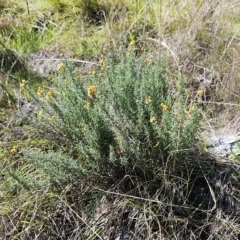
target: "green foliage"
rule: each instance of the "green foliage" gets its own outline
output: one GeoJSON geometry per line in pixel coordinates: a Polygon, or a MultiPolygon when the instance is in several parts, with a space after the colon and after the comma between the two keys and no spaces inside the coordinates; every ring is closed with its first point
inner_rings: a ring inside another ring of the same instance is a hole
{"type": "Polygon", "coordinates": [[[188,102],[185,83],[182,78],[177,79],[176,94],[172,94],[169,88],[166,70],[162,62],[157,60],[150,63],[143,57],[137,60],[134,55],[134,43],[132,43],[127,52],[123,51],[119,60],[113,57],[106,61],[103,55],[101,59],[102,67],[98,74],[93,74],[80,78],[74,74],[74,69],[67,64],[60,69],[56,80],[56,92],[45,92],[40,87],[37,94],[41,95],[38,101],[45,111],[45,126],[49,131],[62,137],[65,141],[71,142],[71,146],[81,153],[84,158],[84,165],[89,170],[96,171],[104,176],[115,170],[124,169],[128,171],[136,170],[149,176],[157,174],[158,170],[168,163],[172,166],[177,162],[184,161],[185,154],[194,146],[199,127],[199,113],[196,106],[192,108],[191,114],[186,113],[188,102]]]}
{"type": "Polygon", "coordinates": [[[27,29],[20,27],[18,27],[13,30],[12,34],[12,38],[9,42],[8,44],[10,49],[14,49],[22,56],[24,56],[33,52],[35,52],[41,49],[49,42],[52,37],[53,39],[53,30],[49,28],[50,29],[42,29],[41,32],[33,29],[27,29]]]}
{"type": "Polygon", "coordinates": [[[124,7],[123,1],[119,0],[114,2],[107,0],[81,0],[80,4],[79,5],[81,8],[83,16],[86,16],[89,22],[97,25],[100,24],[110,17],[112,18],[116,18],[116,16],[114,17],[112,16],[117,14],[118,16],[118,11],[121,11],[124,7]]]}
{"type": "Polygon", "coordinates": [[[50,177],[49,181],[49,185],[59,186],[64,185],[67,183],[69,183],[73,182],[77,179],[82,178],[85,174],[85,172],[83,168],[80,163],[76,160],[74,160],[70,157],[66,157],[62,154],[59,152],[60,153],[55,153],[51,151],[47,153],[42,152],[39,150],[37,150],[26,149],[22,151],[25,156],[26,160],[30,163],[37,169],[39,169],[50,177]]]}
{"type": "Polygon", "coordinates": [[[36,32],[32,31],[26,31],[25,29],[21,28],[15,28],[13,32],[12,40],[10,42],[10,46],[11,48],[16,50],[19,53],[24,54],[28,54],[34,51],[39,50],[37,49],[36,49],[39,38],[38,34],[36,32]]]}
{"type": "Polygon", "coordinates": [[[232,154],[235,160],[240,161],[240,142],[235,143],[237,144],[237,146],[238,150],[237,148],[238,151],[231,151],[232,154]]]}
{"type": "Polygon", "coordinates": [[[83,167],[81,162],[77,160],[70,157],[65,156],[59,152],[55,153],[51,151],[45,152],[39,150],[24,148],[21,153],[24,154],[24,158],[26,161],[17,168],[15,167],[7,167],[5,175],[6,181],[0,185],[0,189],[4,194],[9,193],[17,192],[23,189],[29,191],[33,189],[44,189],[48,188],[52,186],[56,188],[62,187],[68,184],[73,183],[77,180],[85,177],[87,173],[83,167]]]}

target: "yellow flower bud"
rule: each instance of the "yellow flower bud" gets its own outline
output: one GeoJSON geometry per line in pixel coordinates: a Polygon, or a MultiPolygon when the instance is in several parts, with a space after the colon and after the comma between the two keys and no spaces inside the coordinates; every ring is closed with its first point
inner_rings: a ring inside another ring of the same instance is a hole
{"type": "Polygon", "coordinates": [[[17,153],[18,149],[17,146],[13,146],[11,150],[12,155],[13,154],[17,153]]]}
{"type": "Polygon", "coordinates": [[[156,117],[154,116],[150,118],[150,123],[152,123],[156,121],[156,117]]]}
{"type": "Polygon", "coordinates": [[[91,98],[96,98],[96,86],[93,85],[89,87],[88,90],[88,96],[91,98]]]}

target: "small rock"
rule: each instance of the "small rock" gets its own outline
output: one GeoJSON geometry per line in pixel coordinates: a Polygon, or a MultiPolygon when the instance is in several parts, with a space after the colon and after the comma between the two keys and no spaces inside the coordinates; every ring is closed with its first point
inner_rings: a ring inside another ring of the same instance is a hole
{"type": "Polygon", "coordinates": [[[240,155],[240,148],[238,147],[238,143],[240,143],[240,136],[230,136],[226,135],[226,136],[213,137],[209,139],[207,146],[209,152],[217,156],[222,157],[232,158],[233,156],[232,152],[233,153],[237,154],[235,155],[240,155]]]}

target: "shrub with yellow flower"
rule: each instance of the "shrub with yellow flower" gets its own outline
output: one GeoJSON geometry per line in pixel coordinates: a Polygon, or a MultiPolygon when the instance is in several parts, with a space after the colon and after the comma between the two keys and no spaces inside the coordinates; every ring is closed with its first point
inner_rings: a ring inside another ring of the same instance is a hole
{"type": "Polygon", "coordinates": [[[94,99],[95,97],[96,99],[96,86],[93,85],[89,87],[88,90],[88,95],[89,97],[94,99]]]}

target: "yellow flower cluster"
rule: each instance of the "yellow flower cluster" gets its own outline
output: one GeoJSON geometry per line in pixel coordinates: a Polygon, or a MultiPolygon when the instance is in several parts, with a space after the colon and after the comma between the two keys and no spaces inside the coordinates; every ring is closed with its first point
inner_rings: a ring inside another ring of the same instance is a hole
{"type": "Polygon", "coordinates": [[[37,93],[39,96],[42,96],[44,92],[43,88],[39,87],[38,86],[37,93]]]}
{"type": "Polygon", "coordinates": [[[52,92],[50,91],[48,91],[46,95],[46,99],[49,100],[50,100],[52,96],[52,92]]]}
{"type": "Polygon", "coordinates": [[[197,95],[199,96],[203,96],[204,92],[204,91],[205,90],[201,89],[197,91],[197,95]]]}
{"type": "Polygon", "coordinates": [[[152,102],[152,100],[150,96],[147,96],[149,97],[145,99],[145,103],[147,104],[151,104],[152,102]]]}
{"type": "MultiPolygon", "coordinates": [[[[197,92],[197,96],[195,96],[195,98],[201,96],[205,95],[204,94],[204,90],[203,89],[199,89],[197,92]]],[[[193,98],[193,92],[192,91],[188,91],[187,96],[188,94],[188,98],[193,98]]]]}
{"type": "Polygon", "coordinates": [[[96,71],[92,70],[94,71],[89,71],[89,75],[95,75],[96,73],[96,71]]]}
{"type": "Polygon", "coordinates": [[[163,103],[160,104],[160,105],[165,111],[169,111],[170,109],[170,107],[163,103]]]}
{"type": "Polygon", "coordinates": [[[135,40],[132,40],[129,45],[130,46],[134,46],[135,44],[135,40]]]}
{"type": "Polygon", "coordinates": [[[21,81],[20,87],[23,88],[26,86],[28,82],[24,79],[21,81]]]}
{"type": "Polygon", "coordinates": [[[131,54],[132,50],[132,48],[128,48],[127,53],[126,55],[129,56],[131,54]]]}
{"type": "Polygon", "coordinates": [[[12,155],[13,154],[17,153],[18,149],[17,146],[13,146],[11,150],[12,155]]]}
{"type": "Polygon", "coordinates": [[[90,104],[89,102],[87,103],[83,106],[85,109],[89,109],[91,105],[90,104]]]}
{"type": "Polygon", "coordinates": [[[190,116],[193,112],[195,108],[194,106],[193,106],[188,109],[188,113],[190,116]]]}
{"type": "Polygon", "coordinates": [[[102,56],[101,54],[100,58],[100,62],[102,66],[101,69],[101,71],[104,71],[105,70],[107,65],[103,54],[102,56]]]}
{"type": "Polygon", "coordinates": [[[193,93],[190,91],[188,91],[188,94],[187,94],[189,98],[193,98],[193,93]]]}
{"type": "Polygon", "coordinates": [[[189,107],[187,108],[187,112],[190,116],[193,113],[198,103],[202,101],[202,96],[204,95],[204,91],[203,89],[199,89],[199,91],[198,89],[195,95],[194,95],[192,91],[188,91],[187,96],[188,94],[188,98],[189,98],[191,103],[189,107]]]}
{"type": "Polygon", "coordinates": [[[152,123],[156,121],[156,117],[154,116],[150,118],[150,123],[152,123]]]}
{"type": "Polygon", "coordinates": [[[95,97],[96,99],[96,86],[93,85],[89,87],[88,90],[88,95],[89,97],[94,99],[95,97]]]}
{"type": "Polygon", "coordinates": [[[59,71],[63,69],[64,68],[64,64],[63,63],[59,63],[57,66],[57,71],[59,71]]]}
{"type": "Polygon", "coordinates": [[[81,123],[81,127],[82,126],[84,130],[87,130],[87,125],[85,123],[81,123]]]}
{"type": "Polygon", "coordinates": [[[149,58],[145,58],[144,62],[146,63],[144,64],[148,64],[150,62],[149,58]]]}
{"type": "Polygon", "coordinates": [[[129,56],[130,55],[132,51],[134,46],[135,46],[135,40],[134,40],[130,42],[128,48],[127,52],[127,56],[129,56]]]}
{"type": "Polygon", "coordinates": [[[118,30],[122,31],[121,30],[123,29],[122,25],[118,25],[118,30]]]}

